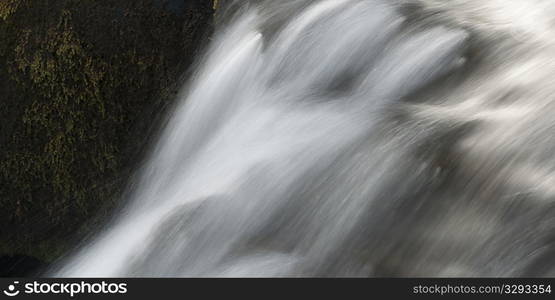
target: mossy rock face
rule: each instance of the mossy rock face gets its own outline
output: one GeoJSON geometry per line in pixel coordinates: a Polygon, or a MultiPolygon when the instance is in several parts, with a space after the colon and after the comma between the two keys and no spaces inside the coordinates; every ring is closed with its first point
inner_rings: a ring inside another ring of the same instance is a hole
{"type": "Polygon", "coordinates": [[[125,181],[141,157],[149,132],[163,108],[173,100],[182,73],[191,62],[203,39],[210,32],[213,13],[211,0],[67,0],[45,1],[23,0],[1,0],[0,6],[0,123],[0,253],[30,254],[47,260],[55,257],[64,250],[66,240],[103,207],[109,207],[121,192],[125,181]]]}

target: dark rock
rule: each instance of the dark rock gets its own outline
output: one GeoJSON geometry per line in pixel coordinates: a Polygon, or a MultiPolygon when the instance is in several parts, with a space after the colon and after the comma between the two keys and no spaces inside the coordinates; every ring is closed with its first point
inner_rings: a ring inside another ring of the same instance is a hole
{"type": "Polygon", "coordinates": [[[0,256],[0,277],[22,277],[31,276],[38,273],[42,269],[48,265],[46,263],[36,258],[24,255],[14,255],[12,256],[0,256]]]}
{"type": "Polygon", "coordinates": [[[23,0],[1,0],[0,6],[0,162],[0,255],[15,253],[33,256],[46,261],[56,258],[71,245],[69,237],[88,233],[94,226],[93,220],[101,220],[120,198],[125,184],[144,156],[146,145],[160,124],[160,117],[174,99],[183,77],[211,31],[213,14],[211,0],[67,0],[45,1],[23,0]]]}

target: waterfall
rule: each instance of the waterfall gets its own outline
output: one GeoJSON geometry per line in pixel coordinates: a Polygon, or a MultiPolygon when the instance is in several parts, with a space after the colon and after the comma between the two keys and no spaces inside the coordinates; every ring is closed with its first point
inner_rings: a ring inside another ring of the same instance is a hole
{"type": "Polygon", "coordinates": [[[554,276],[554,258],[555,126],[553,42],[552,7],[547,1],[530,1],[519,5],[501,0],[400,1],[370,0],[245,1],[216,33],[206,54],[184,91],[133,187],[124,208],[96,237],[51,271],[54,276],[74,277],[149,276],[225,276],[554,276]]]}

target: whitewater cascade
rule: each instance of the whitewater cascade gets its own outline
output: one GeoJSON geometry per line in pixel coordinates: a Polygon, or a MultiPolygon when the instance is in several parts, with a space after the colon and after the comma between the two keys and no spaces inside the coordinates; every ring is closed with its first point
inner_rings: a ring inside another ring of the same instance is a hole
{"type": "Polygon", "coordinates": [[[555,83],[553,5],[546,1],[521,1],[481,0],[419,1],[352,0],[298,1],[244,1],[212,40],[210,49],[191,79],[132,190],[125,206],[100,234],[53,270],[52,275],[69,277],[146,276],[554,276],[555,242],[555,134],[555,83]]]}

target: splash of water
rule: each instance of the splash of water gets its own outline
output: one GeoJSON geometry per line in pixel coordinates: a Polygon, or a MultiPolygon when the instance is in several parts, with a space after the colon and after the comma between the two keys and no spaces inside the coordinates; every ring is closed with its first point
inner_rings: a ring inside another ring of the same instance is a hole
{"type": "MultiPolygon", "coordinates": [[[[488,26],[476,27],[444,23],[440,18],[429,21],[415,20],[387,1],[330,0],[326,1],[298,1],[293,16],[272,15],[262,6],[249,6],[215,37],[207,56],[164,131],[125,209],[93,242],[77,252],[54,275],[63,276],[374,276],[523,275],[548,271],[539,265],[549,253],[549,200],[531,206],[530,201],[553,198],[552,165],[538,166],[539,161],[550,161],[548,140],[539,148],[526,144],[547,135],[546,122],[533,129],[523,129],[531,117],[544,117],[537,106],[520,101],[528,89],[508,100],[507,90],[514,91],[514,80],[537,69],[525,44],[511,35],[493,46],[488,40],[488,26]],[[532,234],[528,226],[543,226],[544,235],[532,234]],[[516,65],[509,67],[498,53],[508,54],[516,65]],[[488,63],[465,58],[471,52],[488,63]],[[475,44],[484,45],[484,53],[476,53],[475,44]],[[468,41],[469,33],[476,34],[476,40],[468,41]]],[[[453,1],[458,17],[477,25],[481,19],[463,14],[468,1],[453,1]]],[[[443,3],[428,0],[426,9],[445,12],[443,3]]],[[[545,85],[545,76],[538,74],[534,79],[545,85]]]]}

